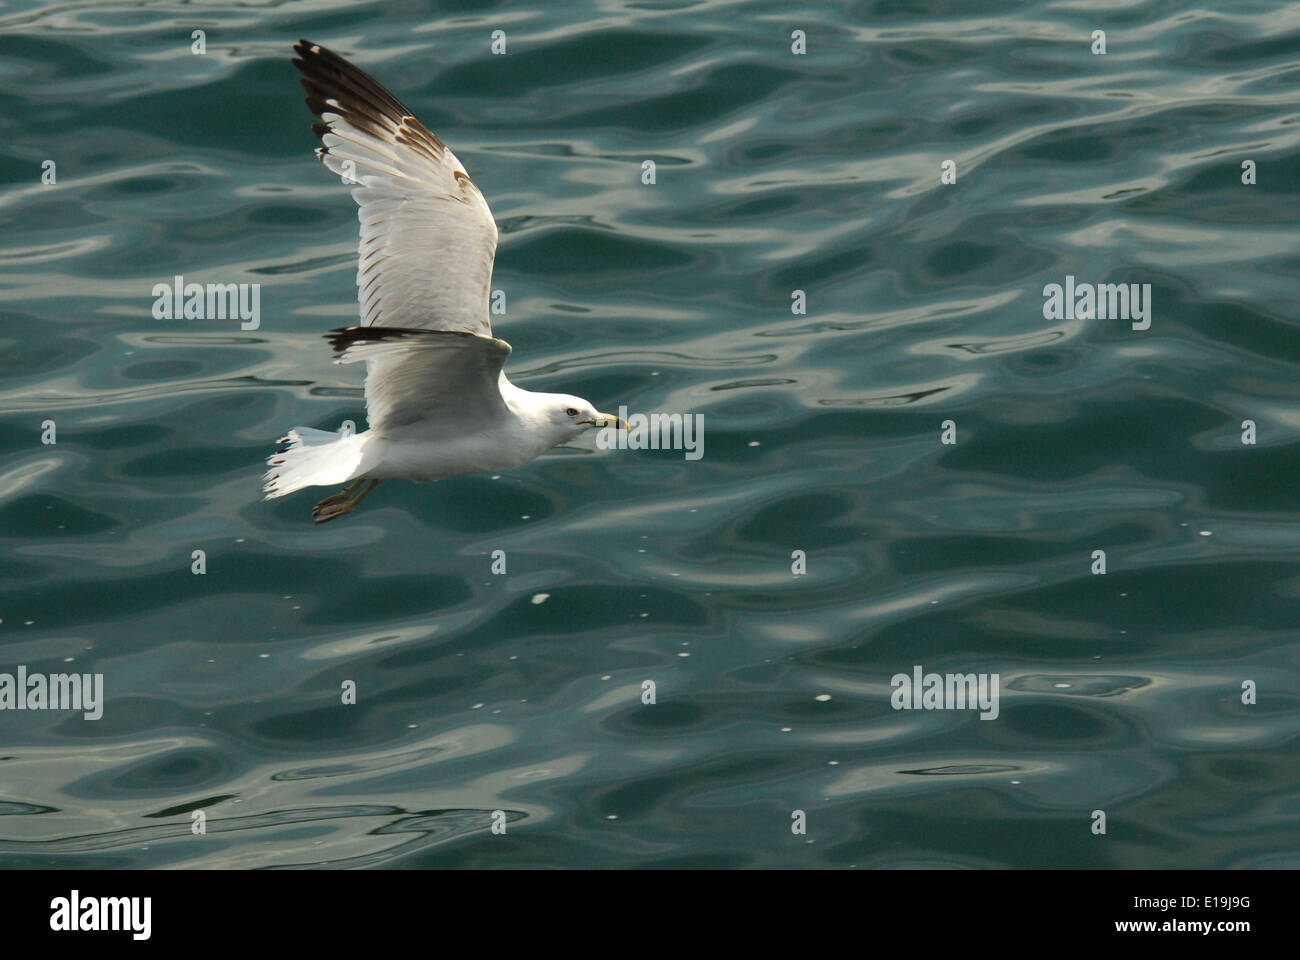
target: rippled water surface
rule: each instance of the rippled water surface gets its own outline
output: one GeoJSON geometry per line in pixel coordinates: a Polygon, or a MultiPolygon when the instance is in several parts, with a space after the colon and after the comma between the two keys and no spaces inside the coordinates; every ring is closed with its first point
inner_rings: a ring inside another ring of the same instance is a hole
{"type": "Polygon", "coordinates": [[[1300,6],[1279,3],[885,2],[798,5],[718,2],[428,5],[414,2],[129,3],[12,3],[0,9],[0,212],[0,366],[0,670],[102,672],[104,714],[0,711],[0,865],[11,867],[915,867],[1300,867],[1297,616],[1300,611],[1300,396],[1296,313],[1300,156],[1300,6]],[[287,427],[365,423],[360,369],[333,365],[322,332],[355,321],[356,212],[343,186],[319,165],[289,49],[300,36],[328,45],[376,75],[454,149],[490,202],[502,231],[495,278],[516,383],[586,396],[601,408],[703,414],[706,452],[599,450],[587,439],[510,473],[383,486],[353,516],[315,528],[309,510],[321,490],[261,501],[261,462],[287,427]],[[890,678],[922,669],[1000,675],[1000,714],[892,709],[890,678]],[[261,283],[261,323],[153,318],[151,289],[178,274],[193,282],[261,283]],[[1150,329],[1119,319],[1044,319],[1044,285],[1150,283],[1150,329]]]}

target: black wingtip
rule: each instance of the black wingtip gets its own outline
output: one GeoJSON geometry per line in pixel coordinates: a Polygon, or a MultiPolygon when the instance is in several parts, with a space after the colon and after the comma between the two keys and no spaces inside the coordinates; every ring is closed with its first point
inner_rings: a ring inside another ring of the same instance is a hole
{"type": "Polygon", "coordinates": [[[318,44],[302,39],[293,48],[298,55],[291,61],[302,75],[301,82],[308,94],[308,105],[318,117],[327,100],[335,99],[343,110],[358,111],[373,121],[377,115],[387,114],[394,118],[410,116],[410,112],[400,100],[375,79],[343,57],[318,44]]]}
{"type": "Polygon", "coordinates": [[[344,328],[336,328],[323,335],[329,342],[334,351],[335,360],[339,358],[350,348],[359,344],[368,344],[398,340],[406,338],[421,338],[466,337],[485,339],[467,331],[373,326],[351,326],[344,328]]]}
{"type": "Polygon", "coordinates": [[[327,340],[334,352],[336,358],[342,355],[348,347],[362,339],[361,333],[365,328],[353,326],[342,328],[335,328],[323,335],[327,340]]]}
{"type": "Polygon", "coordinates": [[[388,341],[421,334],[428,331],[404,328],[365,326],[352,326],[344,328],[335,328],[324,335],[334,350],[336,358],[345,353],[347,349],[360,343],[370,343],[388,341]]]}

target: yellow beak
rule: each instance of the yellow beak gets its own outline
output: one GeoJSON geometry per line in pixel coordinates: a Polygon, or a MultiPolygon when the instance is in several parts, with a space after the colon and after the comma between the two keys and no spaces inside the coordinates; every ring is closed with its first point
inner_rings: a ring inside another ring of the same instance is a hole
{"type": "Polygon", "coordinates": [[[590,420],[579,421],[580,424],[589,424],[600,429],[611,425],[617,426],[621,423],[625,430],[630,429],[626,421],[622,421],[615,415],[604,413],[598,413],[594,419],[590,420]]]}

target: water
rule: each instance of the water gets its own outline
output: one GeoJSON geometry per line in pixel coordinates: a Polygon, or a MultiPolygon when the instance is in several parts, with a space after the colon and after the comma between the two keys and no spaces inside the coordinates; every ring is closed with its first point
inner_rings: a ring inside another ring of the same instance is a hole
{"type": "Polygon", "coordinates": [[[898,867],[1259,867],[1300,865],[1296,615],[1300,611],[1296,192],[1300,183],[1300,7],[1273,3],[923,4],[618,3],[431,6],[413,3],[114,3],[14,3],[0,12],[3,352],[0,489],[0,670],[102,672],[107,698],[99,721],[60,711],[0,714],[0,864],[7,867],[525,866],[898,867]],[[599,451],[588,441],[503,475],[384,485],[352,517],[314,528],[309,509],[322,490],[261,502],[261,462],[287,427],[365,423],[359,369],[332,365],[322,332],[355,320],[355,208],[319,163],[289,53],[301,35],[345,53],[395,91],[454,149],[492,205],[502,232],[496,272],[516,383],[587,396],[602,409],[702,413],[706,451],[599,451]],[[891,676],[923,670],[999,674],[1000,714],[891,709],[891,676]],[[152,286],[186,281],[261,284],[261,323],[153,319],[152,286]],[[1150,329],[1119,319],[1044,319],[1044,285],[1076,281],[1151,284],[1150,329]],[[494,29],[506,30],[507,54],[489,53],[494,29]]]}

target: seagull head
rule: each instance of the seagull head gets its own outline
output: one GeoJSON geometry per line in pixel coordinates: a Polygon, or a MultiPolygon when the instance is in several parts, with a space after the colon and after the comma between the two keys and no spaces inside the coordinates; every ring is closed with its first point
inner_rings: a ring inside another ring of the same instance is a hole
{"type": "Polygon", "coordinates": [[[602,428],[608,426],[627,426],[616,415],[598,412],[590,402],[575,396],[559,394],[548,395],[545,411],[546,420],[562,438],[559,442],[574,438],[592,428],[602,428]]]}

